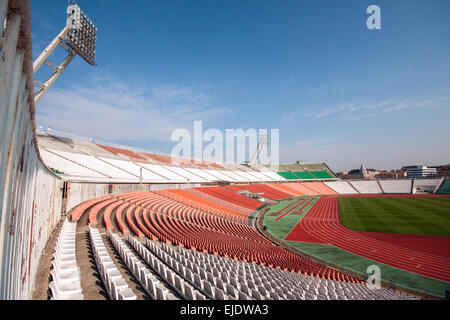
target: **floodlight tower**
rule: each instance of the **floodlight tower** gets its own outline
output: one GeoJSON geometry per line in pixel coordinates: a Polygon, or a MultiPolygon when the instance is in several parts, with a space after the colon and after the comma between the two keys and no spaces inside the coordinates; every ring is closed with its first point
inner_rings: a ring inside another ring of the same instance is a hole
{"type": "Polygon", "coordinates": [[[89,64],[95,66],[95,58],[97,34],[98,29],[75,2],[69,1],[67,9],[67,18],[66,25],[63,29],[47,47],[36,60],[33,64],[33,73],[35,74],[44,63],[54,70],[53,72],[45,82],[35,81],[37,88],[35,95],[35,104],[37,104],[51,87],[77,54],[81,57],[89,64]],[[56,65],[49,60],[49,57],[58,46],[62,47],[68,54],[60,65],[56,65]]]}
{"type": "Polygon", "coordinates": [[[252,159],[250,163],[253,164],[257,163],[259,159],[260,154],[263,148],[268,146],[268,139],[267,134],[261,133],[260,132],[259,137],[258,145],[255,151],[252,159]]]}

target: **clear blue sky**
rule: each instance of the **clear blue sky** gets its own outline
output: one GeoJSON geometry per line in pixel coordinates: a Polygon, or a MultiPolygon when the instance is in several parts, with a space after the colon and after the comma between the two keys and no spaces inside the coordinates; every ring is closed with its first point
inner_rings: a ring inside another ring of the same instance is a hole
{"type": "MultiPolygon", "coordinates": [[[[228,128],[280,129],[280,161],[287,162],[301,160],[308,162],[325,161],[336,171],[353,169],[363,164],[368,168],[391,169],[413,164],[437,165],[450,162],[449,120],[450,116],[450,0],[361,0],[269,1],[231,0],[147,1],[81,0],[77,2],[99,28],[97,50],[97,67],[90,67],[78,56],[36,108],[38,125],[142,148],[169,153],[174,143],[170,141],[171,132],[177,128],[193,129],[193,120],[202,120],[205,129],[216,128],[224,132],[228,128]],[[376,3],[381,9],[381,30],[369,30],[366,26],[366,7],[376,3]]],[[[35,58],[65,25],[67,0],[32,0],[33,49],[35,58]]],[[[58,63],[63,54],[60,50],[53,59],[58,63]]],[[[43,70],[38,76],[42,81],[45,75],[43,70]]]]}

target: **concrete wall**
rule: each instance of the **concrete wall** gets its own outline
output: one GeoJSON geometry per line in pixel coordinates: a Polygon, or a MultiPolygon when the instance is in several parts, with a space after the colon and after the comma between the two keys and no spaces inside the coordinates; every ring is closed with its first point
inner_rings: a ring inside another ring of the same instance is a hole
{"type": "Polygon", "coordinates": [[[9,0],[0,0],[0,33],[2,40],[0,44],[0,121],[0,299],[26,299],[31,296],[33,285],[42,251],[61,217],[61,180],[47,169],[42,163],[36,145],[33,86],[30,5],[29,1],[9,0]]]}

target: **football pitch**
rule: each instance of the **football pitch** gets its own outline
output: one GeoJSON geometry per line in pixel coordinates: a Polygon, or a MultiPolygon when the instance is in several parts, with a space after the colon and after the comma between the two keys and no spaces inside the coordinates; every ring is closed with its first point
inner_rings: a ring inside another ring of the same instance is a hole
{"type": "Polygon", "coordinates": [[[339,218],[342,225],[350,229],[357,231],[388,233],[419,235],[450,236],[450,198],[405,197],[343,197],[338,199],[339,214],[339,218]]]}

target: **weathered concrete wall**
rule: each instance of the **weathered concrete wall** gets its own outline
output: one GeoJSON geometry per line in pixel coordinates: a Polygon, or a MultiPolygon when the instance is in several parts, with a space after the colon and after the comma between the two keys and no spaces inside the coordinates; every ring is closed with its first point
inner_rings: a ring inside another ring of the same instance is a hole
{"type": "Polygon", "coordinates": [[[61,180],[47,169],[42,163],[36,145],[33,88],[30,5],[29,1],[9,0],[0,0],[0,33],[1,37],[0,50],[0,243],[0,299],[28,299],[31,295],[34,280],[42,251],[61,216],[61,180]]]}

